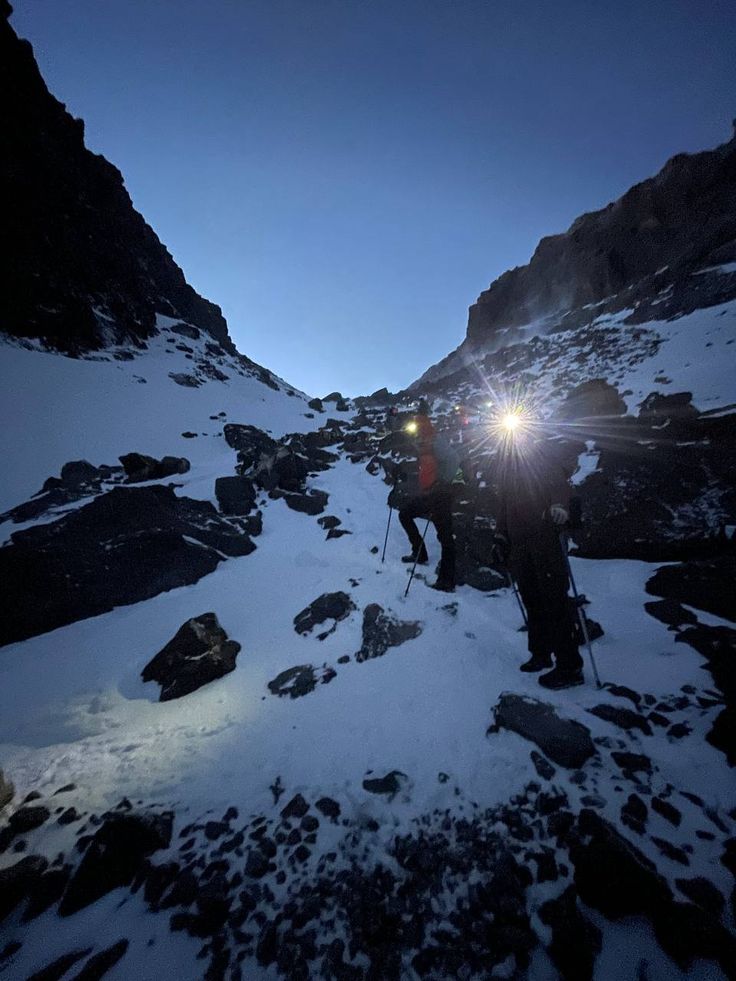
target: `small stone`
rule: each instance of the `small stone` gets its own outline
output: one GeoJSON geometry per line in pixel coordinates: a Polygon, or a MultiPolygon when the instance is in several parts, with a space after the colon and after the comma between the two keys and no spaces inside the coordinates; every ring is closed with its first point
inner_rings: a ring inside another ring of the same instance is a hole
{"type": "Polygon", "coordinates": [[[676,827],[680,825],[682,818],[681,812],[673,805],[659,797],[654,797],[651,801],[651,805],[652,809],[659,814],[676,827]]]}
{"type": "Polygon", "coordinates": [[[281,811],[281,817],[285,819],[292,818],[303,818],[309,809],[309,805],[303,796],[298,792],[281,811]]]}
{"type": "Polygon", "coordinates": [[[535,750],[531,750],[531,758],[537,773],[540,777],[546,780],[550,780],[554,777],[556,770],[548,760],[540,753],[535,750]]]}

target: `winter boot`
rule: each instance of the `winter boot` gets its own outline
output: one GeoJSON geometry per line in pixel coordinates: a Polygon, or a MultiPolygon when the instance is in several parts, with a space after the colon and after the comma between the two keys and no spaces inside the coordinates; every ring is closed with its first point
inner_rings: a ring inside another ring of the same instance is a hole
{"type": "Polygon", "coordinates": [[[418,548],[412,548],[411,553],[402,557],[401,562],[413,564],[416,560],[417,565],[424,565],[428,564],[428,555],[426,547],[423,542],[418,548]]]}
{"type": "Polygon", "coordinates": [[[452,593],[455,591],[455,584],[453,580],[439,575],[435,583],[430,584],[430,588],[443,592],[452,593]]]}
{"type": "Polygon", "coordinates": [[[557,666],[551,671],[539,677],[538,681],[540,685],[548,689],[557,690],[578,686],[584,684],[584,679],[582,669],[564,669],[557,666]]]}
{"type": "Polygon", "coordinates": [[[547,655],[533,655],[529,659],[520,666],[519,670],[528,673],[535,673],[543,670],[552,668],[553,664],[551,656],[547,655]]]}

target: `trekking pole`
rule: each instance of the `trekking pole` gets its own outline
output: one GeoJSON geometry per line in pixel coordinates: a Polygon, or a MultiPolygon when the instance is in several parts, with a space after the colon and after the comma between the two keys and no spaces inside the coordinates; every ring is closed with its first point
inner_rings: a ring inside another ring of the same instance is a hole
{"type": "Polygon", "coordinates": [[[528,629],[528,619],[526,611],[522,601],[515,581],[511,575],[510,571],[507,566],[505,569],[507,581],[510,588],[512,589],[517,601],[520,611],[522,615],[525,627],[528,629]]]}
{"type": "Polygon", "coordinates": [[[389,504],[389,513],[386,531],[381,562],[384,563],[391,521],[393,509],[389,504]]]}
{"type": "Polygon", "coordinates": [[[428,518],[422,536],[421,543],[417,551],[414,563],[412,567],[411,573],[404,595],[404,599],[407,596],[413,579],[420,554],[424,545],[425,539],[431,519],[428,518]]]}
{"type": "Polygon", "coordinates": [[[591,641],[589,636],[585,614],[581,607],[578,593],[573,575],[567,547],[567,539],[565,533],[561,532],[559,538],[560,544],[566,563],[569,580],[573,591],[578,619],[586,643],[597,688],[601,690],[602,686],[597,670],[593,654],[591,641]]]}

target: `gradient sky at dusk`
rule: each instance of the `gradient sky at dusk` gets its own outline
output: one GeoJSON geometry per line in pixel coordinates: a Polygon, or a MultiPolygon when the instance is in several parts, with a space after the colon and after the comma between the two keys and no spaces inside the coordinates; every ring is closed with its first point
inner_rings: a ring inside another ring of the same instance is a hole
{"type": "Polygon", "coordinates": [[[456,346],[464,336],[468,306],[503,270],[527,262],[541,236],[564,230],[579,213],[599,208],[660,168],[669,155],[713,146],[729,138],[736,109],[736,4],[731,0],[557,0],[475,0],[65,0],[17,0],[11,24],[30,41],[50,90],[86,123],[86,144],[120,167],[133,200],[201,294],[221,305],[238,348],[311,394],[365,394],[381,386],[402,388],[456,346]]]}

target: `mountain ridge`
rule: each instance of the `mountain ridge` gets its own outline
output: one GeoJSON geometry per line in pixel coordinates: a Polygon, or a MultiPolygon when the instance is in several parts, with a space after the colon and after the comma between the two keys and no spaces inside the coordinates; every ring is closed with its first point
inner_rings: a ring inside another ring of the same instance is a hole
{"type": "Polygon", "coordinates": [[[127,342],[141,348],[156,331],[156,314],[162,314],[198,326],[231,355],[236,352],[220,307],[201,297],[187,282],[182,271],[149,224],[134,207],[119,170],[105,158],[88,150],[84,143],[84,122],[71,116],[64,105],[50,93],[36,63],[30,43],[18,37],[8,21],[13,7],[5,0],[0,3],[0,84],[5,136],[0,161],[1,207],[6,248],[0,283],[0,328],[15,338],[39,338],[49,347],[73,355],[127,342]]]}
{"type": "Polygon", "coordinates": [[[479,353],[488,354],[511,343],[558,330],[568,330],[591,322],[595,317],[631,308],[628,322],[639,323],[685,313],[731,299],[736,293],[736,281],[709,284],[711,295],[703,295],[704,281],[692,283],[691,276],[701,268],[736,261],[736,122],[733,137],[718,147],[692,154],[680,153],[669,159],[657,174],[638,183],[603,208],[579,215],[565,232],[541,238],[528,264],[504,272],[470,305],[466,336],[460,345],[407,387],[416,390],[472,362],[479,353]]]}

